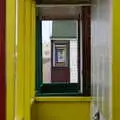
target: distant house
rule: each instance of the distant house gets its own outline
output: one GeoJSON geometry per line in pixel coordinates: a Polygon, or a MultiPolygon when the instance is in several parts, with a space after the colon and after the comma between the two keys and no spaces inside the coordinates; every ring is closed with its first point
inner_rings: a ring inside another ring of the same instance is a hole
{"type": "Polygon", "coordinates": [[[73,82],[71,83],[77,82],[77,21],[69,20],[55,20],[57,21],[53,21],[52,25],[52,29],[51,44],[53,44],[51,49],[52,53],[52,59],[53,57],[52,61],[53,65],[52,67],[51,78],[53,82],[73,82]],[[69,63],[68,66],[63,67],[61,70],[60,72],[60,70],[56,65],[56,67],[54,66],[55,62],[55,55],[56,53],[54,47],[54,42],[60,42],[60,44],[64,44],[66,41],[68,44],[68,52],[66,56],[68,58],[65,58],[68,62],[69,63]],[[59,78],[58,76],[60,76],[60,80],[59,78]]]}

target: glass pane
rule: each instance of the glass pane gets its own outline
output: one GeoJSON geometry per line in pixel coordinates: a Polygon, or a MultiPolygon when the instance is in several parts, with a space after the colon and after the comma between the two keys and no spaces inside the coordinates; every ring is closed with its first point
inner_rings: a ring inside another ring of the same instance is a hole
{"type": "Polygon", "coordinates": [[[43,83],[78,83],[78,62],[77,64],[78,58],[78,48],[77,44],[78,44],[77,21],[71,20],[58,20],[54,21],[42,21],[42,51],[43,69],[43,83]]]}
{"type": "Polygon", "coordinates": [[[51,39],[50,38],[52,34],[52,21],[42,21],[42,51],[43,65],[43,83],[51,83],[51,39]]]}

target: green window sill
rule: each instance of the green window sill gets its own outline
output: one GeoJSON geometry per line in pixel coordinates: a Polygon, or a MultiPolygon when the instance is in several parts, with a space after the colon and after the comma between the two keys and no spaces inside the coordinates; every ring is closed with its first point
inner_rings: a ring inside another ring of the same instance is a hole
{"type": "Polygon", "coordinates": [[[55,102],[53,101],[60,102],[91,102],[92,101],[92,97],[35,97],[35,99],[33,100],[40,102],[50,102],[48,101],[55,102]]]}

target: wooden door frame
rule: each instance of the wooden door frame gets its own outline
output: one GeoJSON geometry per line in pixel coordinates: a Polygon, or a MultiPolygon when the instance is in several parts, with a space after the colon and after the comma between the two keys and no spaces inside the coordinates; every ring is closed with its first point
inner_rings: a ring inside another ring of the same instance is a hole
{"type": "Polygon", "coordinates": [[[86,6],[82,7],[82,16],[81,14],[82,21],[82,47],[83,45],[82,49],[83,59],[83,64],[82,62],[83,66],[83,92],[85,96],[90,96],[91,94],[91,7],[89,6],[86,6]]]}
{"type": "MultiPolygon", "coordinates": [[[[70,49],[70,41],[68,40],[54,40],[56,39],[52,40],[51,38],[51,82],[54,74],[53,75],[53,71],[56,71],[54,70],[58,71],[62,69],[63,73],[66,71],[67,72],[68,70],[68,76],[69,76],[67,80],[63,82],[67,83],[65,82],[69,83],[70,81],[70,59],[69,61],[70,57],[70,51],[69,53],[70,49]],[[68,61],[67,66],[60,67],[56,66],[53,65],[53,44],[55,44],[56,43],[65,43],[67,46],[67,53],[68,53],[67,57],[68,61]]],[[[57,78],[56,80],[57,83],[57,78]]],[[[54,81],[55,83],[55,80],[53,80],[54,81]]]]}

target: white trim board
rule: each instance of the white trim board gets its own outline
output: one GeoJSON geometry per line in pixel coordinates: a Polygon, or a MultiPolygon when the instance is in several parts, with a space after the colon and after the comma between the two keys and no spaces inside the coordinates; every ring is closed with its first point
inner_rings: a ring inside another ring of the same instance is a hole
{"type": "Polygon", "coordinates": [[[74,40],[74,41],[78,39],[76,38],[51,38],[51,40],[68,40],[69,41],[74,40]]]}

